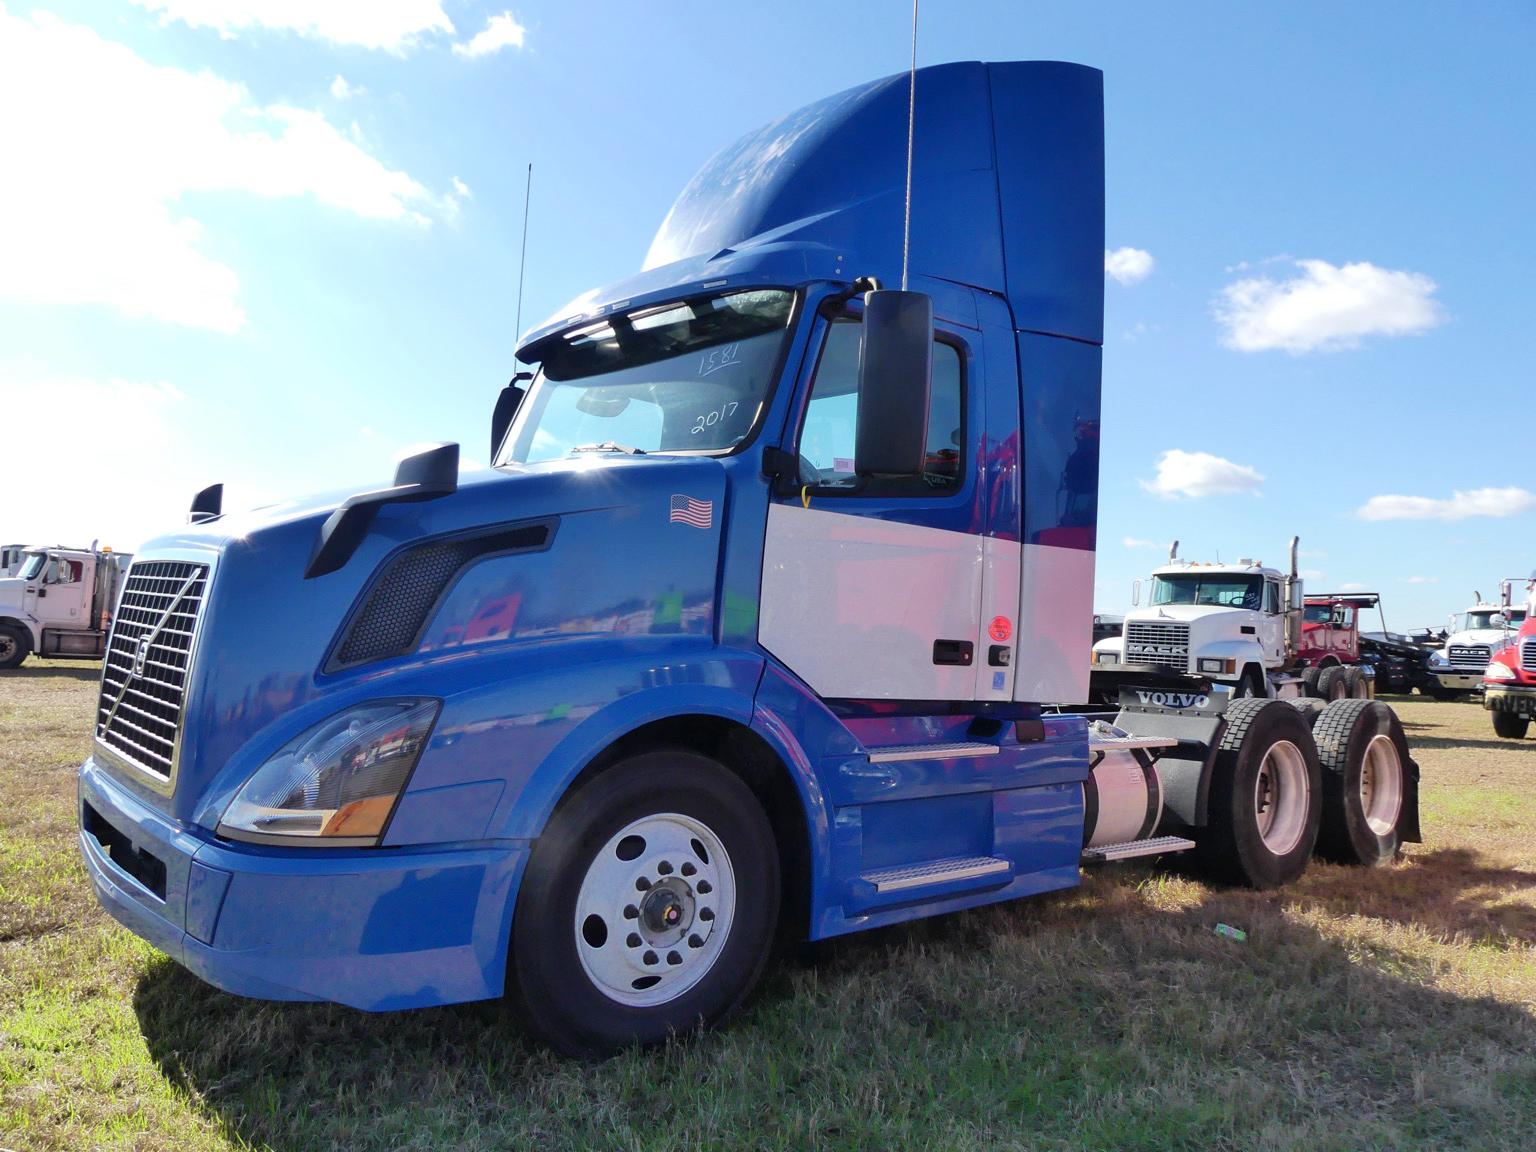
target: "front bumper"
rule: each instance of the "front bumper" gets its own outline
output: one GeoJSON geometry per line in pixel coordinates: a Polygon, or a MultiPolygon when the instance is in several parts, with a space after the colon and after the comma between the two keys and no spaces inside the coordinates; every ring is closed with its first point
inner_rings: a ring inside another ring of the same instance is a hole
{"type": "Polygon", "coordinates": [[[1484,685],[1484,694],[1483,705],[1487,710],[1506,712],[1528,719],[1536,720],[1536,686],[1525,686],[1503,683],[1489,683],[1484,685]]]}
{"type": "Polygon", "coordinates": [[[1483,678],[1481,670],[1476,671],[1431,669],[1439,682],[1442,688],[1458,691],[1478,691],[1483,685],[1483,678]]]}
{"type": "Polygon", "coordinates": [[[529,845],[522,841],[416,851],[395,849],[276,849],[217,841],[201,829],[185,827],[148,807],[114,780],[94,759],[87,759],[79,772],[80,850],[97,897],[114,918],[213,985],[236,994],[264,999],[330,1001],[372,1011],[422,1007],[496,997],[502,995],[511,913],[529,845]]]}

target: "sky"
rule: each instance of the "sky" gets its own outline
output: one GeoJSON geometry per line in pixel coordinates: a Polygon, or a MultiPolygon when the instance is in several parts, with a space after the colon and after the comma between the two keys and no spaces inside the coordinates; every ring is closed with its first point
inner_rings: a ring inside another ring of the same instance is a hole
{"type": "MultiPolygon", "coordinates": [[[[746,132],[818,97],[906,68],[912,26],[904,0],[836,5],[435,0],[0,0],[0,411],[5,412],[0,540],[101,542],[126,550],[181,521],[194,490],[222,480],[228,507],[385,481],[406,445],[456,439],[470,461],[485,461],[494,396],[513,370],[526,167],[534,167],[521,328],[533,326],[584,290],[634,273],[675,195],[711,154],[746,132]]],[[[1536,4],[928,3],[920,11],[918,61],[1068,59],[1105,70],[1107,139],[1106,331],[1097,608],[1116,613],[1176,537],[1183,557],[1282,563],[1289,536],[1299,534],[1309,590],[1379,590],[1392,630],[1436,623],[1536,565],[1536,481],[1523,440],[1533,396],[1536,146],[1536,4]]]]}

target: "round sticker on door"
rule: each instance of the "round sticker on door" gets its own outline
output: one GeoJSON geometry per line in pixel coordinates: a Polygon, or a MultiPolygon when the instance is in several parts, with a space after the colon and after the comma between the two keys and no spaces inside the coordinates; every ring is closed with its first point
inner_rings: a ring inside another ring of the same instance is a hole
{"type": "Polygon", "coordinates": [[[1011,621],[1006,616],[995,616],[989,626],[989,634],[992,640],[999,643],[1006,642],[1010,638],[1012,630],[1011,621]]]}

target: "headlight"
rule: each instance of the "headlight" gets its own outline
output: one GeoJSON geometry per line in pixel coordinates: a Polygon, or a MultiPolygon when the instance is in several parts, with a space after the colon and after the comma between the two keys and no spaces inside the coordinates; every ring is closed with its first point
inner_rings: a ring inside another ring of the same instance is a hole
{"type": "Polygon", "coordinates": [[[1484,673],[1484,679],[1492,681],[1509,681],[1517,678],[1514,670],[1507,665],[1500,663],[1490,663],[1484,673]]]}
{"type": "Polygon", "coordinates": [[[1096,652],[1093,654],[1094,662],[1103,665],[1113,665],[1119,663],[1119,654],[1112,652],[1096,652]]]}
{"type": "Polygon", "coordinates": [[[264,763],[239,790],[222,817],[218,832],[238,838],[281,836],[321,843],[376,843],[426,743],[440,707],[437,700],[409,699],[366,703],[329,718],[295,738],[264,763]]]}
{"type": "Polygon", "coordinates": [[[1442,652],[1436,651],[1430,654],[1428,662],[1431,667],[1438,668],[1448,666],[1450,662],[1442,652]]]}

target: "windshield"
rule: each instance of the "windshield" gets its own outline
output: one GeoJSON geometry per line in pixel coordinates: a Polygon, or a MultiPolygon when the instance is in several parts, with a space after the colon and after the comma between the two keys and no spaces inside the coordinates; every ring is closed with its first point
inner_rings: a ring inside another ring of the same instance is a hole
{"type": "Polygon", "coordinates": [[[1149,602],[1152,606],[1175,604],[1222,606],[1258,610],[1261,605],[1263,578],[1259,576],[1207,575],[1190,574],[1153,577],[1149,602]]]}
{"type": "Polygon", "coordinates": [[[31,580],[36,578],[41,572],[47,560],[46,553],[29,553],[23,566],[18,574],[22,579],[31,580]]]}
{"type": "Polygon", "coordinates": [[[1306,605],[1304,609],[1304,622],[1309,623],[1329,623],[1332,619],[1333,614],[1331,605],[1306,605]]]}
{"type": "Polygon", "coordinates": [[[766,401],[786,333],[794,296],[786,290],[754,290],[692,299],[615,316],[565,335],[543,351],[540,373],[521,408],[500,462],[536,463],[564,457],[577,450],[726,453],[749,436],[766,401]]]}
{"type": "Polygon", "coordinates": [[[1471,611],[1466,614],[1464,626],[1466,630],[1488,630],[1500,627],[1492,618],[1497,614],[1503,614],[1507,627],[1518,627],[1525,619],[1525,610],[1517,608],[1512,608],[1505,610],[1483,610],[1471,611]]]}

